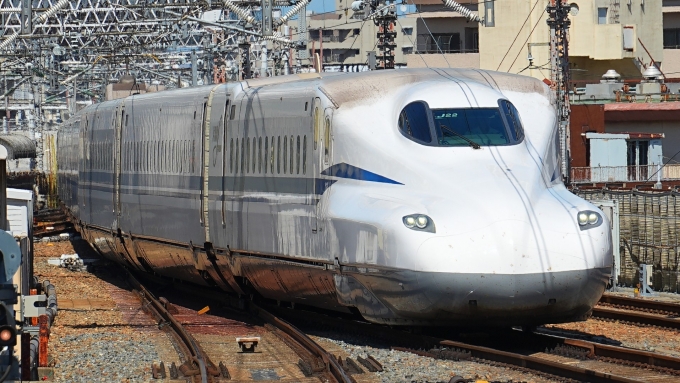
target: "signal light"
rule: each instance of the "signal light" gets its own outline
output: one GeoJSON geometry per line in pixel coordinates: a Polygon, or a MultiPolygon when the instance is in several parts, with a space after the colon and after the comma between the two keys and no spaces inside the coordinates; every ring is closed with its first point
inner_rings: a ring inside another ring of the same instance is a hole
{"type": "Polygon", "coordinates": [[[0,328],[0,346],[12,346],[16,344],[17,330],[13,327],[9,325],[2,325],[0,328]]]}

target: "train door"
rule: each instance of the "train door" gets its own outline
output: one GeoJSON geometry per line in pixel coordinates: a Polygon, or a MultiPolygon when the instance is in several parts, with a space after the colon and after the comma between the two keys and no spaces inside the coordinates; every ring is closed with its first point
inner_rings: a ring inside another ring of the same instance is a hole
{"type": "Polygon", "coordinates": [[[318,224],[317,220],[320,197],[320,187],[322,167],[322,155],[321,157],[323,142],[321,141],[323,121],[323,107],[321,104],[320,98],[314,98],[313,107],[313,142],[312,149],[313,179],[313,190],[312,192],[314,208],[314,214],[311,221],[311,226],[312,232],[316,233],[318,229],[318,224]]]}
{"type": "Polygon", "coordinates": [[[327,180],[321,179],[321,173],[332,165],[332,125],[332,108],[323,108],[319,98],[316,98],[314,104],[314,162],[315,169],[314,173],[319,180],[315,182],[315,216],[313,220],[312,228],[313,232],[322,231],[321,217],[323,213],[323,209],[322,198],[325,190],[329,187],[327,180]]]}
{"type": "Polygon", "coordinates": [[[227,153],[227,134],[229,111],[231,104],[228,94],[216,94],[213,101],[213,106],[211,115],[210,150],[209,178],[211,203],[210,212],[210,225],[213,229],[211,235],[211,242],[223,242],[227,220],[225,205],[225,182],[227,153]]]}
{"type": "Polygon", "coordinates": [[[211,149],[213,132],[210,130],[215,129],[215,134],[220,135],[214,120],[212,122],[212,109],[217,89],[223,85],[219,84],[212,88],[206,101],[203,105],[203,121],[202,148],[201,177],[202,181],[201,198],[201,222],[204,228],[204,242],[211,242],[210,226],[210,191],[209,184],[212,160],[216,153],[211,149]]]}
{"type": "Polygon", "coordinates": [[[114,181],[113,202],[113,207],[116,229],[120,227],[121,207],[120,185],[121,175],[121,153],[122,133],[123,121],[127,124],[128,116],[125,115],[125,106],[124,99],[116,110],[114,135],[113,158],[114,181]]]}

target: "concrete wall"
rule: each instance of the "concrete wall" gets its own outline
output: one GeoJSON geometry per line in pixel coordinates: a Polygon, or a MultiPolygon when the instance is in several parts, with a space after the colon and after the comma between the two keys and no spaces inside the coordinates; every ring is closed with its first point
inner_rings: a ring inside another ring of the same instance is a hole
{"type": "Polygon", "coordinates": [[[664,61],[661,67],[662,71],[670,78],[680,78],[680,49],[664,49],[664,61]]]}
{"type": "Polygon", "coordinates": [[[407,66],[410,68],[435,67],[448,68],[479,68],[479,53],[460,53],[456,54],[411,54],[406,56],[407,60],[407,66]]]}
{"type": "MultiPolygon", "coordinates": [[[[572,25],[569,32],[570,38],[570,57],[579,63],[582,70],[572,72],[572,77],[577,80],[595,76],[591,71],[601,76],[604,72],[602,68],[621,70],[627,73],[632,67],[634,58],[639,57],[646,63],[652,60],[638,40],[642,41],[654,60],[663,62],[662,31],[662,5],[660,1],[645,1],[642,7],[639,0],[633,0],[630,7],[622,0],[616,13],[610,0],[592,0],[590,1],[577,1],[578,12],[570,14],[572,25]],[[623,29],[629,26],[633,29],[632,50],[623,50],[623,29]],[[598,24],[598,7],[608,7],[607,24],[598,24]]],[[[547,16],[545,9],[549,0],[540,0],[532,12],[534,1],[525,0],[494,1],[495,26],[480,28],[480,66],[485,69],[499,70],[525,74],[541,79],[549,77],[549,30],[546,24],[547,16]],[[533,67],[528,68],[529,62],[527,58],[530,49],[533,57],[533,67]]],[[[639,77],[640,71],[636,72],[634,77],[639,77]]]]}

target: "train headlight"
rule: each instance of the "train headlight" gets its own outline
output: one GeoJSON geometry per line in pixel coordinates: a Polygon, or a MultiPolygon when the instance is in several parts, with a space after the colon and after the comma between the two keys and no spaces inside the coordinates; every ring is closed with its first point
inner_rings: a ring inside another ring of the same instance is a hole
{"type": "Polygon", "coordinates": [[[598,212],[590,211],[582,211],[578,213],[577,218],[578,223],[581,230],[587,230],[596,227],[600,226],[603,220],[602,216],[598,212]]]}
{"type": "Polygon", "coordinates": [[[418,231],[424,231],[428,232],[435,233],[435,227],[434,223],[431,218],[426,215],[420,214],[411,214],[403,217],[402,221],[407,228],[418,231]]]}

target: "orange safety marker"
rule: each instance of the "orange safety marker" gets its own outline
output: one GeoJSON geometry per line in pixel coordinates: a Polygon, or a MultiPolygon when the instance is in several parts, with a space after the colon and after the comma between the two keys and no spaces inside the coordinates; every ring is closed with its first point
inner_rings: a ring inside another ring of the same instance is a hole
{"type": "Polygon", "coordinates": [[[198,311],[198,315],[202,315],[206,313],[210,310],[209,306],[207,306],[198,311]]]}
{"type": "MultiPolygon", "coordinates": [[[[37,326],[38,324],[38,319],[37,317],[34,317],[30,318],[30,324],[33,326],[37,326]]],[[[37,289],[30,289],[29,295],[37,295],[37,289]]]]}
{"type": "Polygon", "coordinates": [[[48,341],[50,332],[48,326],[49,320],[47,314],[39,315],[39,338],[38,361],[38,367],[48,367],[48,341]]]}

